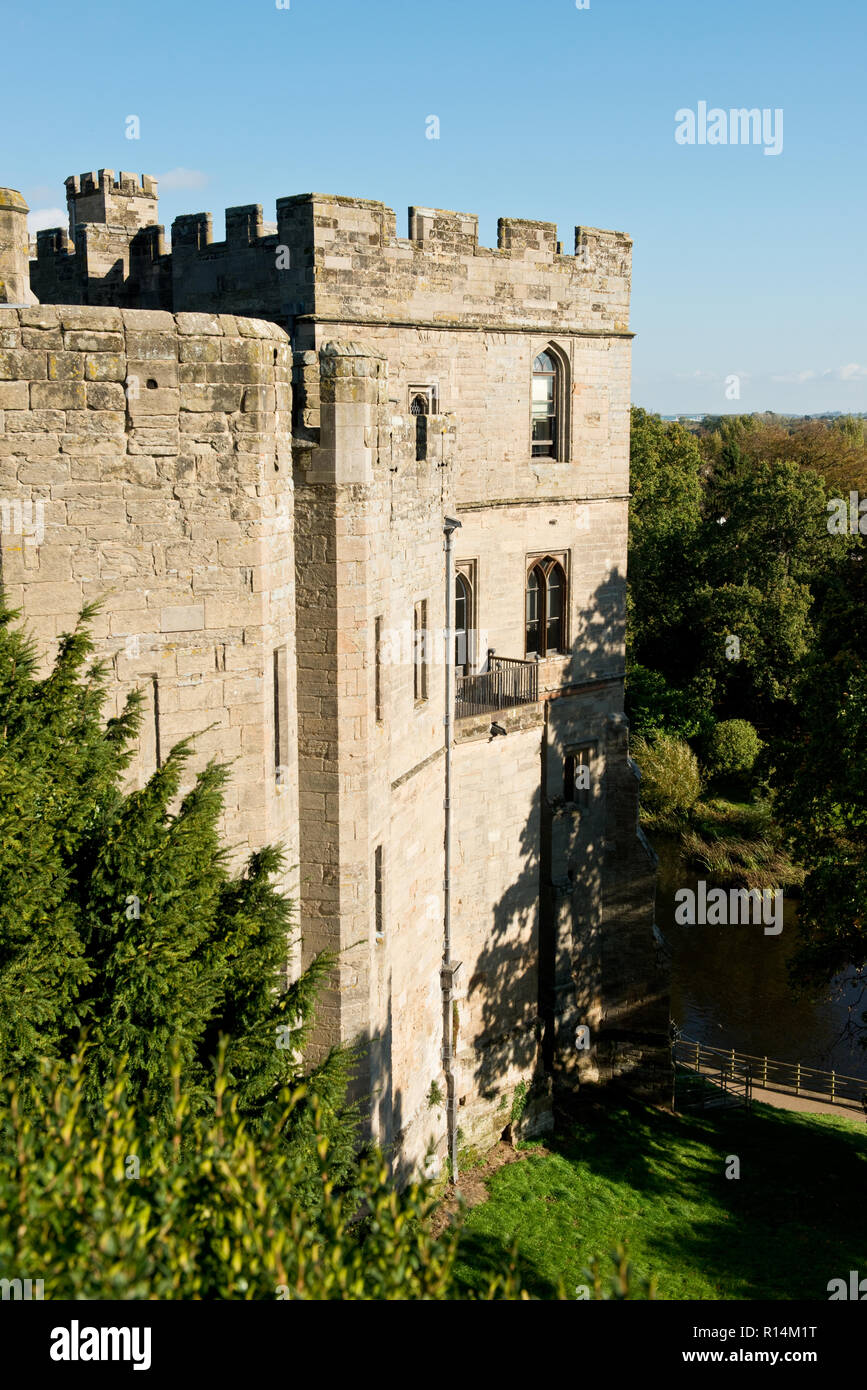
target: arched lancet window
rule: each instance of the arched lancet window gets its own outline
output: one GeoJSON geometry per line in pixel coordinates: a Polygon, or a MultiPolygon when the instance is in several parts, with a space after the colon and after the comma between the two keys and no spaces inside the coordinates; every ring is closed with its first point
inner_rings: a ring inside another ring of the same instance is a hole
{"type": "Polygon", "coordinates": [[[531,569],[528,575],[526,594],[526,652],[528,656],[540,653],[540,643],[541,629],[540,625],[541,599],[544,589],[544,577],[540,569],[536,566],[531,569]]]}
{"type": "Polygon", "coordinates": [[[544,657],[566,651],[566,576],[561,564],[550,556],[532,564],[528,571],[526,589],[525,615],[527,656],[537,655],[544,657]]]}
{"type": "Polygon", "coordinates": [[[552,342],[535,356],[533,363],[531,398],[531,453],[534,458],[548,458],[559,461],[568,461],[570,429],[569,422],[569,368],[567,355],[552,342]]]}
{"type": "Polygon", "coordinates": [[[560,564],[554,564],[547,577],[546,606],[546,650],[558,653],[563,650],[562,641],[565,587],[565,577],[560,564]]]}
{"type": "Polygon", "coordinates": [[[409,386],[409,405],[410,415],[415,418],[416,430],[416,461],[425,461],[428,456],[428,417],[437,413],[437,387],[433,385],[409,386]]]}
{"type": "Polygon", "coordinates": [[[535,358],[533,366],[532,391],[532,456],[558,458],[558,419],[557,406],[560,393],[558,389],[558,364],[550,352],[544,351],[535,358]]]}
{"type": "Polygon", "coordinates": [[[467,646],[470,606],[470,599],[469,586],[463,575],[457,573],[455,585],[455,619],[454,623],[455,637],[455,665],[459,668],[465,667],[468,661],[467,646]]]}

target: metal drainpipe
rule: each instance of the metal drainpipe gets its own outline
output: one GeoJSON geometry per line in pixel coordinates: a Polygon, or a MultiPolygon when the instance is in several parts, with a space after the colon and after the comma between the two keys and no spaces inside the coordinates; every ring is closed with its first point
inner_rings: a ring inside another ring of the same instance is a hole
{"type": "Polygon", "coordinates": [[[451,1180],[454,1185],[458,1180],[457,1149],[457,1102],[453,1067],[454,1053],[453,1003],[454,997],[454,977],[460,965],[451,958],[451,765],[453,693],[453,656],[452,611],[454,587],[453,534],[461,525],[460,521],[446,517],[444,523],[446,560],[445,689],[445,711],[444,724],[445,736],[444,849],[444,915],[443,962],[441,973],[443,1004],[443,1067],[446,1080],[447,1099],[446,1103],[447,1149],[451,1164],[451,1180]]]}

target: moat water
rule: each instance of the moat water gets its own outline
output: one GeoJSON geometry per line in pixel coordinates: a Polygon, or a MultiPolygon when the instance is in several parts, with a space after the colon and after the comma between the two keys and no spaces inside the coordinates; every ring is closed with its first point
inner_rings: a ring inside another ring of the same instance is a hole
{"type": "Polygon", "coordinates": [[[777,936],[765,935],[761,925],[689,926],[675,924],[675,891],[685,888],[695,889],[699,880],[708,876],[683,865],[677,842],[660,836],[651,838],[659,857],[656,922],[672,952],[672,1017],[685,1036],[713,1046],[839,1072],[867,1080],[867,1051],[844,1036],[850,1007],[859,997],[847,978],[839,978],[828,989],[826,997],[817,1001],[797,997],[789,987],[786,965],[797,946],[797,900],[783,895],[783,931],[777,936]]]}

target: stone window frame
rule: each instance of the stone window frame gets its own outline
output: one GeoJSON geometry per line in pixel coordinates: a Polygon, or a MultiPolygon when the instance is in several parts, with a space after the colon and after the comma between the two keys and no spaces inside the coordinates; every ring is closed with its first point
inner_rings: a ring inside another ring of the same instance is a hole
{"type": "Polygon", "coordinates": [[[427,410],[419,413],[427,415],[435,415],[439,413],[439,387],[437,382],[429,382],[424,384],[409,385],[407,389],[408,413],[413,414],[412,406],[415,396],[422,395],[426,397],[428,406],[427,410]]]}
{"type": "Polygon", "coordinates": [[[525,561],[525,575],[522,596],[524,644],[524,658],[530,660],[536,658],[536,654],[528,651],[526,605],[527,587],[530,574],[537,566],[545,570],[545,579],[553,564],[559,564],[565,577],[561,637],[561,650],[554,652],[547,651],[547,613],[544,606],[540,618],[540,631],[545,630],[545,652],[539,654],[537,659],[542,660],[568,656],[571,649],[571,582],[570,551],[545,550],[527,554],[525,561]]]}
{"type": "Polygon", "coordinates": [[[415,420],[416,434],[416,462],[428,460],[429,439],[428,422],[430,417],[439,414],[439,384],[430,382],[426,384],[409,385],[407,389],[407,411],[411,418],[415,420]],[[426,409],[416,412],[412,411],[416,397],[425,397],[426,409]]]}
{"type": "Polygon", "coordinates": [[[384,625],[384,615],[376,615],[374,621],[374,712],[376,724],[382,724],[384,720],[383,661],[383,654],[382,649],[384,625]]]}
{"type": "Polygon", "coordinates": [[[425,597],[415,601],[413,608],[413,645],[412,652],[413,674],[413,691],[414,705],[417,709],[428,703],[430,692],[430,674],[429,670],[430,656],[429,646],[430,636],[428,628],[429,616],[429,600],[425,597]]]}
{"type": "Polygon", "coordinates": [[[554,340],[549,339],[544,341],[538,340],[531,348],[529,408],[529,441],[531,462],[540,464],[571,461],[571,363],[568,351],[554,340]],[[548,354],[554,362],[556,368],[554,394],[555,417],[557,422],[554,453],[550,455],[533,455],[533,404],[532,385],[535,360],[543,352],[548,354]]]}
{"type": "Polygon", "coordinates": [[[599,759],[599,739],[586,738],[579,741],[570,741],[563,750],[564,790],[563,798],[565,805],[580,811],[589,811],[592,802],[594,785],[594,771],[599,759]],[[587,756],[580,761],[589,768],[590,787],[575,789],[575,769],[582,764],[577,760],[582,753],[587,756]],[[571,772],[572,796],[568,795],[570,776],[569,763],[572,764],[571,772]]]}

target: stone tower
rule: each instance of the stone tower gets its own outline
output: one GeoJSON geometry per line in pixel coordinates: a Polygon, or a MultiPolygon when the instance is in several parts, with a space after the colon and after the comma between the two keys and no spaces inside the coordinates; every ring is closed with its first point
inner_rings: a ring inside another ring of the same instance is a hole
{"type": "Polygon", "coordinates": [[[292,847],[304,956],[333,949],[339,961],[321,1002],[315,1051],[343,1041],[363,1044],[358,1090],[366,1098],[371,1132],[407,1167],[442,1159],[448,1134],[460,1145],[485,1145],[502,1133],[523,1096],[525,1124],[550,1124],[552,1089],[615,1082],[662,1098],[669,1093],[667,980],[653,941],[655,859],[638,826],[638,772],[630,760],[623,702],[629,447],[631,241],[622,233],[580,226],[567,253],[552,223],[502,217],[496,247],[480,246],[475,214],[413,206],[402,237],[393,210],[374,200],[307,193],[277,200],[276,231],[257,204],[228,209],[222,242],[207,212],[178,217],[166,252],[152,181],[102,173],[69,180],[75,248],[61,229],[40,234],[31,276],[43,308],[1,312],[7,506],[45,506],[43,543],[2,536],[2,577],[41,638],[55,640],[84,598],[107,591],[102,642],[122,686],[143,678],[158,697],[137,774],[146,775],[160,746],[218,722],[202,746],[239,758],[225,830],[247,846],[281,837],[292,847]]]}
{"type": "Polygon", "coordinates": [[[27,222],[28,205],[20,193],[10,188],[0,188],[0,303],[15,304],[32,304],[37,301],[30,287],[30,258],[27,222]]]}
{"type": "Polygon", "coordinates": [[[157,182],[155,178],[121,171],[116,180],[112,170],[101,170],[67,178],[65,182],[70,236],[74,242],[77,226],[87,223],[99,224],[132,234],[141,228],[153,225],[157,218],[157,182]]]}
{"type": "Polygon", "coordinates": [[[33,265],[33,287],[42,302],[149,308],[171,307],[169,258],[165,253],[164,228],[157,223],[157,179],[121,171],[116,179],[113,170],[102,169],[69,177],[65,180],[69,227],[47,229],[37,233],[37,258],[33,265]]]}

